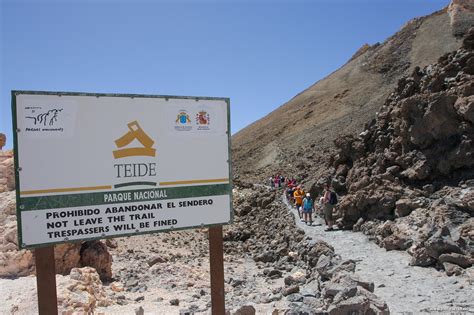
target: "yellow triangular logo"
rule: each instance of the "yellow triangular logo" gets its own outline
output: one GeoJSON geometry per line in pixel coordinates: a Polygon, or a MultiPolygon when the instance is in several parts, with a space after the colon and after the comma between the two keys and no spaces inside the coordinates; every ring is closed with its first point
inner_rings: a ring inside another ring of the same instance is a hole
{"type": "Polygon", "coordinates": [[[116,146],[123,149],[114,150],[113,153],[115,159],[132,156],[156,156],[156,149],[152,148],[154,142],[144,131],[140,126],[136,120],[127,124],[129,131],[121,137],[115,141],[116,146]],[[144,147],[122,148],[131,143],[134,139],[138,140],[144,147]]]}

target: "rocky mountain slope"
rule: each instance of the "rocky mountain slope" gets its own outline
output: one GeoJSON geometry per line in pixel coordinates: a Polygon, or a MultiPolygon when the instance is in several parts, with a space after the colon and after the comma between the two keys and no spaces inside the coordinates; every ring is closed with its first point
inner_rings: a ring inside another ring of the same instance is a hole
{"type": "Polygon", "coordinates": [[[413,265],[443,267],[448,274],[459,274],[474,263],[474,83],[474,28],[471,28],[460,49],[442,56],[438,63],[422,68],[415,68],[412,75],[399,80],[396,88],[385,102],[377,116],[359,136],[346,135],[335,141],[338,151],[326,168],[332,170],[332,184],[343,196],[338,206],[339,224],[342,228],[354,228],[375,236],[375,240],[386,249],[409,249],[413,265]]]}
{"type": "Polygon", "coordinates": [[[328,151],[334,148],[333,141],[343,134],[357,134],[361,132],[364,125],[374,117],[401,77],[412,73],[416,66],[422,67],[435,62],[442,55],[460,47],[461,39],[474,19],[474,5],[472,1],[464,0],[453,0],[447,8],[425,17],[413,19],[403,26],[401,30],[381,44],[365,45],[342,67],[302,92],[270,114],[235,134],[232,139],[232,150],[235,176],[243,178],[265,178],[271,172],[282,170],[288,173],[306,175],[328,151]],[[308,146],[314,149],[307,152],[308,146]]]}

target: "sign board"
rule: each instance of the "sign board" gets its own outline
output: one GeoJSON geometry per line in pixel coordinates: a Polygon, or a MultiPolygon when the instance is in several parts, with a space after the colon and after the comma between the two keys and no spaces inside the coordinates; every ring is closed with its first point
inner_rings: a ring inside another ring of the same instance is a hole
{"type": "Polygon", "coordinates": [[[12,98],[15,154],[18,230],[20,248],[40,246],[78,240],[105,238],[230,223],[232,221],[229,99],[222,98],[44,92],[12,91],[12,98]]]}

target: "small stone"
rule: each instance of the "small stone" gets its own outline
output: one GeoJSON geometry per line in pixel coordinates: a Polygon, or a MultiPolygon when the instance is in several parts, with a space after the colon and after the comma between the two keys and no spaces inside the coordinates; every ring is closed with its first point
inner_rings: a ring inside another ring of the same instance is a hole
{"type": "Polygon", "coordinates": [[[298,285],[294,285],[284,289],[282,293],[284,295],[282,296],[287,296],[294,293],[299,293],[300,288],[299,287],[298,285]]]}
{"type": "Polygon", "coordinates": [[[138,280],[136,279],[130,279],[132,280],[128,280],[125,285],[125,286],[130,288],[132,287],[136,287],[138,284],[138,280]]]}
{"type": "Polygon", "coordinates": [[[307,287],[305,287],[300,290],[300,294],[304,296],[305,297],[319,297],[320,295],[318,291],[313,288],[307,287]]]}
{"type": "Polygon", "coordinates": [[[232,287],[235,287],[233,288],[240,286],[244,284],[244,281],[239,279],[232,279],[231,283],[232,287]]]}
{"type": "Polygon", "coordinates": [[[254,307],[250,305],[246,305],[242,306],[238,309],[236,311],[233,315],[255,315],[256,313],[256,311],[254,307]]]}
{"type": "Polygon", "coordinates": [[[449,254],[443,254],[439,256],[438,260],[442,263],[448,262],[449,263],[455,264],[463,268],[468,268],[472,266],[474,261],[474,259],[466,255],[455,253],[451,253],[449,254]]]}
{"type": "Polygon", "coordinates": [[[274,279],[281,278],[282,274],[282,272],[278,270],[274,269],[270,271],[267,274],[268,277],[274,279]]]}
{"type": "Polygon", "coordinates": [[[301,294],[297,293],[294,293],[289,295],[285,298],[289,301],[292,302],[302,302],[303,300],[303,296],[301,294]]]}
{"type": "Polygon", "coordinates": [[[134,299],[136,302],[142,301],[146,298],[144,296],[140,296],[134,299]]]}
{"type": "Polygon", "coordinates": [[[155,256],[151,258],[147,262],[150,267],[158,263],[163,263],[167,261],[166,259],[160,256],[155,256]]]}
{"type": "Polygon", "coordinates": [[[300,283],[304,283],[306,281],[306,277],[305,273],[304,273],[300,271],[295,271],[291,276],[294,280],[295,282],[300,283]]]}
{"type": "Polygon", "coordinates": [[[180,303],[179,299],[172,299],[171,301],[170,299],[170,304],[174,306],[179,306],[179,302],[180,303]]]}
{"type": "Polygon", "coordinates": [[[117,248],[118,246],[118,244],[116,240],[114,239],[106,239],[105,243],[107,247],[112,248],[117,248]]]}
{"type": "Polygon", "coordinates": [[[288,254],[288,256],[292,258],[293,259],[297,259],[298,257],[298,253],[296,252],[290,251],[288,254]]]}
{"type": "Polygon", "coordinates": [[[126,305],[129,303],[124,299],[118,299],[116,303],[119,305],[126,305]]]}
{"type": "Polygon", "coordinates": [[[110,285],[110,289],[115,292],[120,292],[124,291],[124,287],[122,283],[118,282],[112,282],[110,285]]]}
{"type": "Polygon", "coordinates": [[[461,274],[463,270],[460,266],[448,262],[444,262],[443,265],[443,266],[448,276],[457,275],[455,276],[461,275],[461,274]]]}

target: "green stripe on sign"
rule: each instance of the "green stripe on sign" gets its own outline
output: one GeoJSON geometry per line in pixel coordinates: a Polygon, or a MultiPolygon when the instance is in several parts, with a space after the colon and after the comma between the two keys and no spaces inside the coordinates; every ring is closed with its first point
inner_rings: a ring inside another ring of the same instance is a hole
{"type": "Polygon", "coordinates": [[[217,184],[215,185],[191,186],[183,187],[161,188],[130,190],[126,190],[88,193],[70,194],[48,196],[24,197],[20,197],[20,207],[21,211],[37,210],[87,206],[109,204],[114,204],[147,201],[186,198],[214,196],[221,195],[232,195],[231,184],[217,184]],[[105,201],[106,195],[112,196],[117,195],[130,196],[130,199],[105,201]],[[146,192],[156,192],[155,196],[146,196],[146,192]]]}

